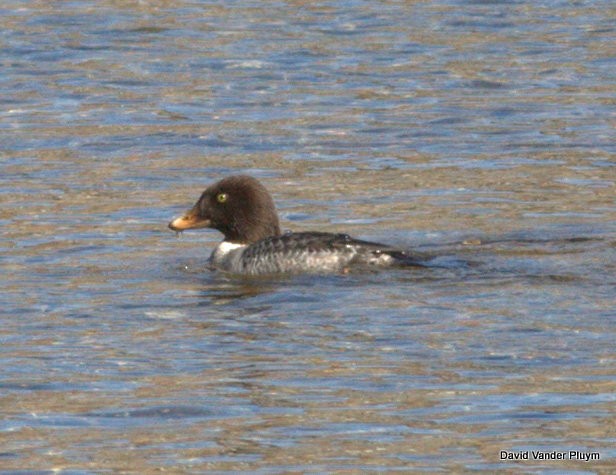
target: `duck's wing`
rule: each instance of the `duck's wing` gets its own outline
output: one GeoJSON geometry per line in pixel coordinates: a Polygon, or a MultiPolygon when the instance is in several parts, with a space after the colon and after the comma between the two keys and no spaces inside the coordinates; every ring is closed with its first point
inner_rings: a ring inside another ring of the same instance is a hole
{"type": "Polygon", "coordinates": [[[357,253],[357,259],[363,262],[374,263],[371,259],[377,259],[382,256],[389,256],[393,261],[385,263],[392,265],[425,267],[426,257],[418,253],[399,249],[385,244],[362,240],[353,238],[346,234],[334,234],[332,245],[335,247],[349,247],[355,249],[357,253]]]}
{"type": "Polygon", "coordinates": [[[301,232],[280,235],[267,238],[250,245],[244,252],[244,258],[247,265],[253,262],[260,261],[275,271],[300,271],[307,267],[311,270],[333,270],[337,267],[345,269],[355,264],[364,264],[380,266],[414,266],[423,267],[425,259],[421,255],[402,250],[383,244],[356,239],[346,234],[318,232],[301,232]]]}

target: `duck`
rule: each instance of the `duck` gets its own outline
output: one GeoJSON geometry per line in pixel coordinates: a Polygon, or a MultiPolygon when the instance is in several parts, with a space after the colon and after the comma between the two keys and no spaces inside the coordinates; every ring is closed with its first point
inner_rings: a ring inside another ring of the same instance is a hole
{"type": "Polygon", "coordinates": [[[222,179],[206,188],[194,206],[185,213],[169,222],[168,227],[177,233],[192,229],[211,228],[223,234],[224,240],[214,248],[209,259],[209,268],[227,273],[251,276],[273,274],[345,274],[356,270],[375,269],[399,266],[424,266],[418,255],[383,244],[356,239],[347,234],[317,231],[301,232],[281,232],[278,216],[274,202],[269,192],[256,178],[246,175],[233,175],[222,179]]]}

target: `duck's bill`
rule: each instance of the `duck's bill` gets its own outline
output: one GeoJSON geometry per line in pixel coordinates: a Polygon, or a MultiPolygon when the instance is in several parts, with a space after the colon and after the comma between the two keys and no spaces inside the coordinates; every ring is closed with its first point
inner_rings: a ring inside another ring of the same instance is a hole
{"type": "Polygon", "coordinates": [[[171,229],[178,232],[190,229],[205,228],[210,226],[210,220],[199,216],[198,212],[193,208],[183,215],[171,221],[168,226],[171,229]]]}

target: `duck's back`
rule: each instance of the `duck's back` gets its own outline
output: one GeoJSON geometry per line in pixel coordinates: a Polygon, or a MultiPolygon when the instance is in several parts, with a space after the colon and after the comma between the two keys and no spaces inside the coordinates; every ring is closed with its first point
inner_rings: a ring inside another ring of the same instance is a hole
{"type": "Polygon", "coordinates": [[[266,238],[242,248],[233,250],[234,255],[229,255],[224,259],[213,259],[214,266],[229,272],[252,275],[286,273],[335,273],[344,272],[359,266],[421,265],[411,255],[385,245],[354,239],[347,235],[317,232],[305,232],[301,233],[290,233],[266,238]]]}

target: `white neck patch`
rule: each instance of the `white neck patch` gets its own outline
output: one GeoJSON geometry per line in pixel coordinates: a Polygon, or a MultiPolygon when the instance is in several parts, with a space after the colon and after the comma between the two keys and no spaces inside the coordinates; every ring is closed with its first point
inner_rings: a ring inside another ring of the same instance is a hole
{"type": "Polygon", "coordinates": [[[244,244],[234,243],[226,241],[223,241],[215,248],[210,258],[210,262],[216,267],[222,270],[234,272],[241,258],[243,250],[248,245],[244,244]]]}
{"type": "Polygon", "coordinates": [[[220,255],[221,257],[227,254],[236,249],[246,247],[246,244],[235,243],[227,241],[222,241],[216,248],[216,253],[220,255]]]}

